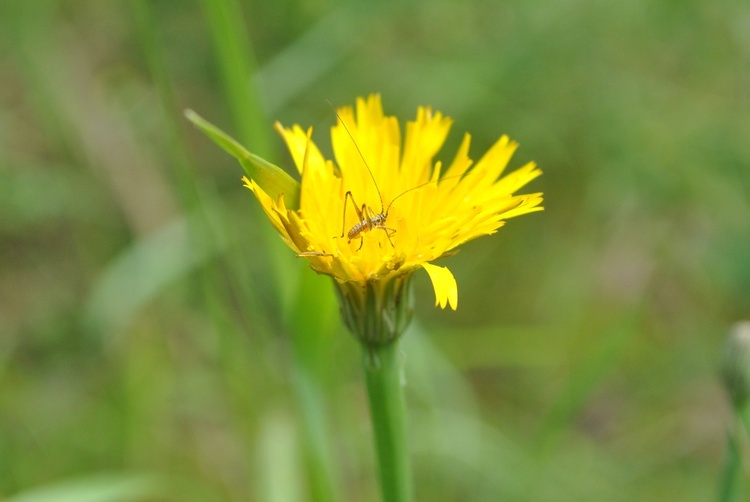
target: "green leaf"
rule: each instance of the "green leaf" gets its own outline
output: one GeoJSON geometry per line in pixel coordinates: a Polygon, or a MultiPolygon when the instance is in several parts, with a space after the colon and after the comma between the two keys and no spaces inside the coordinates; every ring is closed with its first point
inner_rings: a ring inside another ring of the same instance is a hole
{"type": "Polygon", "coordinates": [[[152,476],[121,473],[91,475],[84,478],[64,481],[57,484],[33,489],[3,500],[7,502],[117,502],[151,500],[160,500],[164,488],[160,487],[161,481],[152,476]]]}
{"type": "Polygon", "coordinates": [[[254,181],[270,196],[275,199],[282,193],[287,209],[299,209],[300,184],[282,169],[260,157],[247,151],[241,144],[217,127],[204,119],[193,110],[187,109],[184,115],[215,143],[228,153],[237,159],[250,179],[254,181]]]}

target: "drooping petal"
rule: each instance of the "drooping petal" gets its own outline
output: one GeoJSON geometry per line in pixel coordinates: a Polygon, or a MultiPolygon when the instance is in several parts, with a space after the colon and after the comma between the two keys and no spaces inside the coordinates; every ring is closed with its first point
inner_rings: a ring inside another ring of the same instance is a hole
{"type": "Polygon", "coordinates": [[[447,267],[436,266],[425,262],[420,265],[427,271],[431,280],[436,296],[436,306],[439,305],[443,309],[448,303],[454,311],[457,309],[457,284],[455,278],[447,267]]]}

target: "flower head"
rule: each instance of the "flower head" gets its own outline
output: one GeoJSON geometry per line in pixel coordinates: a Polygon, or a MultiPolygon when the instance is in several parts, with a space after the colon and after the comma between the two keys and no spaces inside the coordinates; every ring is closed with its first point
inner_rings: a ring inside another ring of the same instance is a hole
{"type": "Polygon", "coordinates": [[[366,98],[357,98],[356,113],[350,106],[338,109],[338,121],[331,131],[335,162],[324,157],[311,139],[312,127],[306,131],[296,125],[288,129],[277,123],[276,128],[285,140],[301,177],[299,208],[289,208],[281,195],[273,197],[252,179],[244,178],[246,186],[251,189],[283,239],[298,255],[307,259],[315,271],[332,276],[340,285],[377,287],[397,278],[403,279],[419,267],[428,271],[436,296],[436,304],[457,308],[457,284],[450,270],[430,262],[453,253],[462,244],[479,236],[493,234],[509,218],[541,209],[542,194],[513,195],[517,190],[541,174],[533,161],[508,174],[501,176],[518,144],[503,135],[477,163],[469,158],[470,135],[466,134],[452,162],[447,167],[433,160],[445,141],[452,123],[451,119],[426,107],[419,107],[415,121],[407,122],[404,137],[396,118],[384,115],[379,94],[366,98]]]}

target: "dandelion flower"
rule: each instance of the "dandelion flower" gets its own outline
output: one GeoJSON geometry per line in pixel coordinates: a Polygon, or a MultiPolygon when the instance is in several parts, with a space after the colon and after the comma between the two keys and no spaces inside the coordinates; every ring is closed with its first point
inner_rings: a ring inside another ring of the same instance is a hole
{"type": "Polygon", "coordinates": [[[466,133],[452,162],[446,166],[433,160],[448,136],[453,120],[427,107],[418,107],[416,119],[407,123],[403,133],[396,117],[384,115],[380,95],[374,95],[356,100],[356,110],[347,106],[337,110],[338,121],[330,131],[335,160],[325,158],[312,140],[312,128],[275,126],[287,145],[301,178],[298,201],[277,188],[270,190],[260,180],[244,177],[245,184],[254,194],[285,243],[317,272],[334,277],[341,300],[344,319],[349,327],[371,341],[384,341],[398,335],[408,321],[410,306],[403,298],[412,272],[420,268],[427,272],[434,288],[437,306],[457,308],[458,297],[456,280],[448,268],[431,262],[455,253],[460,245],[478,237],[495,233],[510,218],[542,209],[542,193],[515,195],[518,190],[541,174],[535,163],[530,162],[503,176],[504,171],[518,144],[504,135],[475,163],[469,156],[470,135],[466,133]],[[392,334],[381,335],[384,329],[392,334]]]}

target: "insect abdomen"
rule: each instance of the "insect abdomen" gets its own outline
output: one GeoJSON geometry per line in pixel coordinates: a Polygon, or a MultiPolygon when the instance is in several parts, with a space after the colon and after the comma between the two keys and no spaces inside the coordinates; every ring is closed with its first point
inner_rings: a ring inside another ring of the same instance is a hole
{"type": "Polygon", "coordinates": [[[382,214],[378,214],[370,218],[364,219],[353,226],[349,231],[347,235],[349,240],[359,237],[362,232],[369,231],[376,227],[384,225],[385,221],[385,216],[382,214]]]}
{"type": "Polygon", "coordinates": [[[355,225],[349,230],[348,235],[349,240],[356,239],[364,230],[369,230],[370,226],[370,220],[364,220],[359,222],[355,225]]]}

